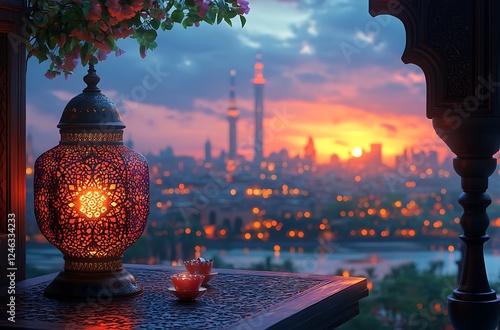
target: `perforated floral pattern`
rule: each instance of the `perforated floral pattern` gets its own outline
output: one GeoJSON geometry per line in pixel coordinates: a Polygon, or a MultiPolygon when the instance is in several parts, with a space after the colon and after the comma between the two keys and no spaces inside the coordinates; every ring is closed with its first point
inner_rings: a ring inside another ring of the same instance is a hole
{"type": "Polygon", "coordinates": [[[121,256],[125,250],[137,240],[144,230],[149,209],[149,181],[148,166],[144,157],[125,146],[108,144],[98,145],[60,145],[48,151],[38,158],[35,165],[34,191],[35,197],[35,214],[42,234],[68,258],[107,258],[121,256]]]}

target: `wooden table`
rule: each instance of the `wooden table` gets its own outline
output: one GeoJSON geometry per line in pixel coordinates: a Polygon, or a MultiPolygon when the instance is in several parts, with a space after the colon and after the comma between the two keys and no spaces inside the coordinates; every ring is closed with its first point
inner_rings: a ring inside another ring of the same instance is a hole
{"type": "Polygon", "coordinates": [[[133,265],[125,265],[127,269],[144,289],[144,295],[131,298],[111,301],[104,296],[100,299],[91,299],[81,302],[60,301],[48,298],[43,295],[43,290],[57,274],[41,276],[16,283],[16,323],[7,322],[6,303],[8,298],[6,288],[1,288],[2,302],[0,308],[0,326],[8,326],[27,329],[121,329],[288,329],[320,329],[336,327],[352,318],[359,313],[358,301],[368,295],[366,279],[304,274],[250,271],[214,269],[218,273],[209,283],[206,293],[193,302],[181,302],[167,290],[172,284],[170,275],[184,271],[184,267],[133,265]]]}

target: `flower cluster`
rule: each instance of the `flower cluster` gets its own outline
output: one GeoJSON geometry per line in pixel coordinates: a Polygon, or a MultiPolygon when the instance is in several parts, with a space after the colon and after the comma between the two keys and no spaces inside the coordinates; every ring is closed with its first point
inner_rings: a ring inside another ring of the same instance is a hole
{"type": "Polygon", "coordinates": [[[154,50],[157,46],[156,40],[158,30],[169,30],[179,24],[184,27],[199,26],[202,21],[211,24],[219,24],[224,21],[231,26],[234,18],[239,17],[243,27],[246,21],[244,15],[249,13],[249,3],[245,0],[29,0],[27,13],[29,25],[27,29],[30,39],[27,45],[28,57],[35,57],[41,62],[50,61],[50,66],[45,76],[51,79],[62,73],[66,75],[71,74],[80,61],[84,66],[90,63],[94,64],[105,59],[113,51],[117,57],[125,52],[115,44],[118,39],[130,37],[137,40],[141,57],[145,57],[148,50],[154,50]]]}

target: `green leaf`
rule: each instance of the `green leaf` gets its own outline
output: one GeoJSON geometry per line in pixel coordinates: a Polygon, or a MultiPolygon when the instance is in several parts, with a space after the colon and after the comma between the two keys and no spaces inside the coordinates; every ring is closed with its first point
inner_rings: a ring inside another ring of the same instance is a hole
{"type": "Polygon", "coordinates": [[[246,22],[246,17],[245,17],[241,15],[240,14],[240,19],[242,28],[245,26],[246,22]]]}
{"type": "Polygon", "coordinates": [[[224,1],[220,2],[222,1],[218,1],[217,4],[220,11],[224,11],[227,5],[226,4],[224,1]]]}
{"type": "Polygon", "coordinates": [[[217,24],[220,24],[222,21],[224,17],[223,17],[222,13],[219,12],[217,16],[217,24]]]}
{"type": "Polygon", "coordinates": [[[230,11],[229,12],[229,13],[227,17],[231,19],[232,19],[238,15],[237,11],[236,10],[232,10],[230,11]]]}
{"type": "Polygon", "coordinates": [[[59,53],[61,57],[61,53],[68,54],[66,53],[71,53],[72,49],[71,47],[70,49],[70,38],[67,38],[65,42],[61,48],[60,46],[59,53]]]}
{"type": "Polygon", "coordinates": [[[148,49],[153,50],[157,48],[158,44],[154,41],[150,42],[148,44],[148,49]]]}
{"type": "Polygon", "coordinates": [[[229,18],[225,17],[224,19],[227,24],[232,27],[232,22],[229,18]]]}
{"type": "Polygon", "coordinates": [[[215,10],[211,9],[207,11],[205,19],[204,18],[205,22],[206,22],[212,25],[216,18],[216,14],[215,10]]]}
{"type": "Polygon", "coordinates": [[[157,32],[154,30],[146,30],[146,32],[144,34],[144,39],[147,41],[151,42],[155,40],[157,36],[157,32]]]}
{"type": "Polygon", "coordinates": [[[183,27],[186,28],[191,26],[194,25],[195,20],[193,18],[189,17],[187,17],[182,23],[183,27]]]}
{"type": "Polygon", "coordinates": [[[61,47],[60,49],[59,47],[58,56],[60,57],[64,57],[67,53],[65,49],[67,47],[61,47]]]}
{"type": "Polygon", "coordinates": [[[47,44],[50,50],[54,49],[57,44],[57,39],[53,36],[51,35],[49,38],[48,42],[47,40],[47,44]]]}
{"type": "Polygon", "coordinates": [[[36,53],[36,57],[39,61],[39,63],[41,63],[47,60],[48,58],[47,59],[47,54],[44,52],[39,51],[36,53]]]}
{"type": "Polygon", "coordinates": [[[87,56],[91,54],[92,47],[87,43],[85,42],[81,48],[80,49],[80,55],[81,61],[83,66],[86,66],[88,62],[87,56]]]}
{"type": "Polygon", "coordinates": [[[106,38],[106,41],[110,49],[114,51],[115,50],[117,50],[117,48],[115,40],[112,36],[108,35],[106,38]]]}
{"type": "Polygon", "coordinates": [[[45,44],[47,41],[46,31],[42,29],[42,31],[41,29],[38,35],[38,39],[37,37],[39,44],[45,44]]]}
{"type": "Polygon", "coordinates": [[[73,50],[78,43],[79,42],[78,38],[74,37],[67,37],[66,44],[70,48],[67,50],[73,50]],[[69,38],[69,42],[68,40],[69,38]]]}
{"type": "Polygon", "coordinates": [[[33,46],[30,42],[26,42],[26,50],[29,56],[32,56],[30,55],[31,53],[32,48],[33,50],[33,46]]]}
{"type": "Polygon", "coordinates": [[[140,26],[142,24],[141,19],[141,15],[135,15],[134,17],[130,18],[131,19],[124,21],[126,22],[128,26],[140,26]]]}
{"type": "Polygon", "coordinates": [[[215,24],[214,23],[214,21],[209,19],[206,17],[202,20],[205,22],[211,25],[215,24]]]}
{"type": "Polygon", "coordinates": [[[88,13],[92,7],[92,3],[91,5],[90,1],[82,1],[81,3],[83,6],[82,11],[84,16],[88,14],[88,13]]]}
{"type": "Polygon", "coordinates": [[[153,28],[153,29],[157,30],[160,26],[160,22],[161,24],[160,20],[156,19],[152,19],[150,22],[150,23],[153,28]]]}
{"type": "Polygon", "coordinates": [[[171,19],[172,21],[177,23],[181,23],[184,17],[184,12],[181,10],[177,9],[173,11],[171,15],[171,19]]]}
{"type": "Polygon", "coordinates": [[[141,27],[137,29],[136,29],[135,33],[137,37],[142,38],[143,38],[147,30],[145,28],[141,27]]]}

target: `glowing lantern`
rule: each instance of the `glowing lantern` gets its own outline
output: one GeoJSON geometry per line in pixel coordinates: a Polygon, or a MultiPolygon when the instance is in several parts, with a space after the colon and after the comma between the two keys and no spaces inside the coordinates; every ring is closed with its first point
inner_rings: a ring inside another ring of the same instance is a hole
{"type": "Polygon", "coordinates": [[[59,145],[41,155],[36,161],[34,175],[35,215],[42,234],[63,253],[65,261],[64,269],[45,290],[46,295],[58,298],[75,299],[103,296],[119,297],[139,294],[143,291],[130,273],[123,269],[122,258],[124,251],[140,237],[145,227],[149,210],[149,181],[148,166],[144,157],[123,145],[123,130],[125,126],[114,103],[101,92],[97,85],[100,79],[95,73],[92,65],[84,79],[87,85],[82,93],[71,100],[65,108],[58,126],[61,137],[59,145]]]}

